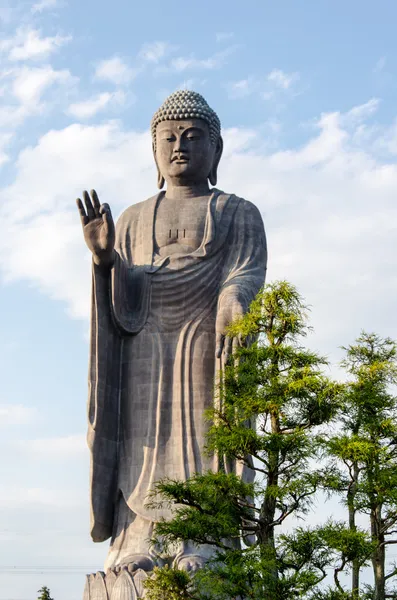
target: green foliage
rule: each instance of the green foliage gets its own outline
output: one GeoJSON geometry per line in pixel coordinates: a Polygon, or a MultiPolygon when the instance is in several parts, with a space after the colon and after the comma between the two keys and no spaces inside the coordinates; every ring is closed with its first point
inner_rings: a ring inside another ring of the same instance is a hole
{"type": "MultiPolygon", "coordinates": [[[[346,592],[341,592],[340,590],[330,587],[325,588],[327,589],[317,590],[311,594],[304,600],[353,600],[352,595],[346,592]]],[[[364,600],[360,596],[360,600],[364,600]]]]}
{"type": "Polygon", "coordinates": [[[302,341],[309,331],[306,308],[296,288],[287,282],[281,281],[265,287],[252,304],[248,313],[230,326],[228,333],[243,342],[223,372],[214,407],[205,417],[210,421],[207,450],[219,457],[220,471],[197,474],[187,481],[163,480],[158,483],[150,500],[150,507],[168,505],[174,508],[174,520],[158,524],[153,543],[162,545],[165,552],[181,541],[212,545],[214,558],[190,577],[185,572],[167,567],[158,570],[148,584],[148,600],[176,599],[193,600],[365,600],[383,600],[382,592],[397,574],[397,569],[376,578],[374,588],[359,588],[359,570],[368,563],[385,564],[386,549],[397,527],[397,400],[390,392],[390,386],[397,384],[396,343],[365,332],[347,349],[343,365],[350,377],[347,384],[336,383],[324,375],[327,359],[303,347],[302,341]],[[314,496],[319,489],[343,497],[347,510],[346,523],[330,521],[316,528],[298,527],[288,533],[280,533],[280,528],[290,516],[303,517],[310,511],[314,496]],[[236,466],[256,475],[256,483],[246,483],[233,473],[236,466]],[[359,528],[356,523],[356,513],[369,516],[369,530],[359,528]],[[352,576],[351,590],[344,589],[340,575],[351,570],[352,576]],[[323,587],[327,572],[333,576],[334,586],[323,587]]]}
{"type": "Polygon", "coordinates": [[[162,522],[157,526],[155,543],[162,543],[166,550],[179,540],[192,541],[197,544],[211,544],[218,552],[214,560],[194,577],[201,598],[243,598],[280,600],[301,597],[325,578],[325,565],[330,561],[319,533],[299,529],[291,536],[284,535],[277,537],[275,531],[291,515],[303,515],[308,511],[322,475],[309,467],[319,447],[318,428],[335,416],[342,387],[326,377],[323,370],[328,364],[325,358],[303,347],[302,340],[310,330],[307,320],[307,309],[295,287],[284,281],[266,286],[253,302],[248,313],[230,326],[229,333],[244,342],[225,369],[214,409],[206,414],[211,423],[208,436],[208,452],[214,453],[223,460],[220,472],[196,475],[186,482],[166,480],[159,482],[150,502],[152,507],[167,503],[175,506],[175,518],[170,522],[162,522]],[[236,463],[257,474],[256,484],[247,484],[230,472],[236,463]],[[248,547],[240,547],[240,540],[244,540],[248,547]]]}
{"type": "Polygon", "coordinates": [[[396,543],[390,536],[397,521],[397,399],[389,390],[390,386],[397,383],[397,345],[390,339],[363,332],[354,344],[344,349],[346,353],[343,364],[351,379],[345,387],[340,413],[341,431],[324,439],[325,454],[330,458],[323,481],[325,488],[344,495],[349,514],[350,541],[355,541],[350,550],[342,544],[349,540],[349,533],[335,530],[334,542],[338,541],[342,567],[349,563],[357,570],[371,558],[374,566],[375,588],[367,592],[365,597],[384,598],[386,582],[392,575],[381,574],[385,567],[387,544],[396,543]],[[355,520],[357,512],[368,515],[371,535],[359,540],[355,520]],[[327,477],[331,471],[333,477],[327,477]]]}
{"type": "Polygon", "coordinates": [[[194,590],[194,586],[188,573],[185,571],[170,567],[167,565],[162,568],[155,567],[152,578],[148,579],[143,583],[146,591],[145,600],[194,600],[199,599],[194,590]]]}
{"type": "Polygon", "coordinates": [[[153,544],[162,544],[165,551],[173,544],[179,540],[193,540],[197,543],[211,544],[221,549],[226,548],[224,540],[240,539],[242,535],[246,535],[253,532],[251,521],[254,517],[255,509],[253,504],[249,503],[246,499],[255,495],[256,486],[245,483],[234,474],[216,473],[209,472],[194,477],[184,482],[168,480],[161,481],[157,484],[155,494],[149,506],[154,507],[177,504],[176,517],[172,522],[160,522],[156,529],[156,536],[152,539],[153,544]],[[156,497],[157,493],[163,498],[160,502],[156,497]]]}
{"type": "Polygon", "coordinates": [[[40,594],[37,600],[53,600],[53,598],[51,597],[49,588],[46,586],[44,586],[36,593],[40,594]]]}
{"type": "Polygon", "coordinates": [[[373,550],[373,545],[367,532],[358,528],[353,531],[347,527],[344,522],[336,522],[328,521],[326,525],[321,528],[321,536],[329,550],[333,550],[338,555],[342,556],[346,562],[351,562],[355,559],[359,559],[362,565],[366,564],[373,550]]]}

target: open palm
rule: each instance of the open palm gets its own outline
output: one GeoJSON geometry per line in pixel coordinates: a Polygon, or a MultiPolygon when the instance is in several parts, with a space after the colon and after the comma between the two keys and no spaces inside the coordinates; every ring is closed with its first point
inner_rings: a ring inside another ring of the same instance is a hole
{"type": "Polygon", "coordinates": [[[76,201],[80,216],[83,229],[84,238],[88,248],[92,252],[94,261],[98,266],[112,266],[114,259],[115,228],[109,205],[100,203],[97,193],[93,189],[89,195],[87,191],[83,191],[83,197],[84,203],[79,197],[76,201]]]}

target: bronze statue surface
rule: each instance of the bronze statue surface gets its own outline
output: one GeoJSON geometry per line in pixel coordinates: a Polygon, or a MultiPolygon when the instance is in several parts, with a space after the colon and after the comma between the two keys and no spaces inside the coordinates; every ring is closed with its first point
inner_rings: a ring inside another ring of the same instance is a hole
{"type": "MultiPolygon", "coordinates": [[[[152,122],[153,149],[158,172],[159,193],[148,200],[128,207],[115,226],[108,204],[101,204],[94,190],[77,201],[86,242],[93,255],[93,274],[88,416],[89,420],[88,440],[91,451],[91,531],[94,542],[112,538],[105,569],[112,569],[133,564],[150,571],[156,561],[156,550],[148,545],[155,521],[172,516],[168,509],[152,511],[146,507],[147,496],[156,481],[167,476],[184,480],[195,473],[218,468],[217,457],[204,454],[206,425],[202,413],[214,403],[214,384],[220,367],[232,352],[232,340],[225,336],[225,328],[235,318],[244,313],[264,282],[267,257],[265,234],[260,213],[250,202],[216,188],[218,164],[223,150],[219,119],[201,96],[195,92],[181,91],[171,95],[155,115],[152,122]]],[[[175,550],[175,563],[188,569],[197,568],[210,554],[210,549],[185,546],[175,550]]],[[[243,476],[250,479],[250,470],[245,468],[243,476]]]]}

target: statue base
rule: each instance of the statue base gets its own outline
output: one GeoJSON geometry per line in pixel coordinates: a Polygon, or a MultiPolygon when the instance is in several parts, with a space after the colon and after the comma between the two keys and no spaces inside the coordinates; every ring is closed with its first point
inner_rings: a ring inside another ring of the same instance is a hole
{"type": "Polygon", "coordinates": [[[105,573],[101,571],[86,576],[86,582],[84,591],[83,600],[139,600],[145,598],[145,592],[143,582],[151,575],[140,569],[134,570],[131,564],[118,570],[109,570],[105,573]]]}

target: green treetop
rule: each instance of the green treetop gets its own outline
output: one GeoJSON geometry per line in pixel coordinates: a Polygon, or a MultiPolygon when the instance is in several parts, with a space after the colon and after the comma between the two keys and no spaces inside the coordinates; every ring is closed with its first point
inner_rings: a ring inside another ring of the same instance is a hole
{"type": "Polygon", "coordinates": [[[47,586],[43,586],[38,592],[39,595],[37,600],[53,600],[53,598],[51,597],[49,588],[47,586]]]}
{"type": "Polygon", "coordinates": [[[334,459],[326,470],[326,488],[344,494],[348,511],[351,539],[360,534],[356,524],[357,512],[368,517],[370,534],[350,555],[341,552],[341,569],[350,562],[352,567],[352,598],[359,598],[359,575],[362,565],[371,559],[374,576],[374,587],[369,596],[373,600],[397,597],[397,588],[389,589],[397,575],[397,568],[391,568],[387,571],[387,547],[397,543],[397,398],[391,391],[397,380],[397,347],[395,342],[388,338],[384,339],[376,335],[363,332],[353,345],[348,346],[343,364],[351,379],[345,389],[340,430],[326,440],[326,453],[334,459]]]}
{"type": "MultiPolygon", "coordinates": [[[[321,477],[312,467],[318,446],[317,430],[332,418],[337,408],[341,387],[325,376],[323,369],[328,365],[325,358],[305,348],[302,343],[309,330],[306,307],[296,288],[283,280],[266,286],[253,302],[248,313],[230,326],[229,333],[241,342],[230,364],[226,365],[216,398],[215,408],[206,416],[212,421],[208,437],[208,450],[222,457],[220,472],[197,475],[186,482],[164,480],[157,487],[165,503],[178,505],[173,521],[160,523],[157,528],[158,541],[162,539],[164,546],[183,540],[190,540],[198,544],[211,544],[217,551],[216,560],[195,575],[190,593],[192,598],[274,600],[304,597],[325,578],[329,557],[324,540],[316,530],[297,529],[290,535],[276,533],[289,517],[307,513],[321,477]],[[231,472],[237,464],[251,474],[243,480],[231,472]]],[[[149,600],[156,598],[151,590],[149,600]]]]}

